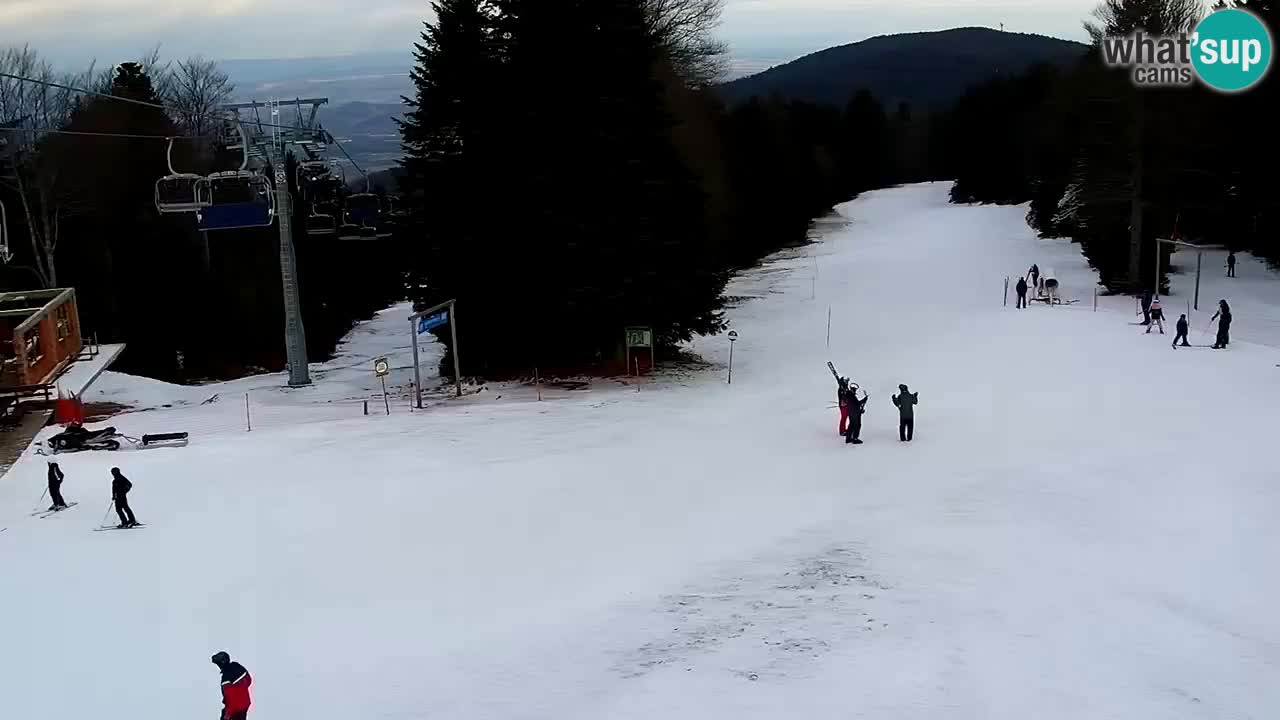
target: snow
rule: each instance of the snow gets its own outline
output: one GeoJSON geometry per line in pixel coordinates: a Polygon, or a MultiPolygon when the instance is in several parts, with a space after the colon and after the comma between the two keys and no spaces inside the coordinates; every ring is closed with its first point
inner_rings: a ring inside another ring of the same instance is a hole
{"type": "Polygon", "coordinates": [[[253,381],[277,420],[245,433],[242,403],[194,404],[201,395],[246,393],[244,382],[172,394],[134,385],[135,400],[187,400],[189,405],[117,417],[119,427],[200,426],[189,448],[62,456],[66,496],[82,505],[45,521],[27,517],[43,487],[44,459],[29,454],[0,481],[1,689],[6,716],[68,719],[209,717],[219,702],[211,653],[225,648],[255,674],[253,717],[394,720],[429,717],[546,719],[1263,717],[1280,708],[1280,619],[1273,610],[1280,488],[1256,449],[1270,447],[1280,386],[1274,348],[1239,340],[1226,352],[1169,349],[1172,338],[1141,334],[1125,297],[1091,305],[1095,279],[1070,243],[1035,239],[1018,208],[947,206],[945,184],[870,192],[815,227],[820,243],[779,254],[731,284],[736,342],[732,386],[724,382],[729,343],[722,336],[693,344],[713,367],[631,388],[602,383],[551,402],[512,402],[497,390],[416,413],[324,415],[372,388],[368,357],[402,350],[390,334],[370,332],[349,344],[350,374],[337,366],[307,391],[270,391],[271,378],[253,381]],[[1035,263],[1056,269],[1071,307],[1003,308],[1003,280],[1035,263]],[[872,393],[861,447],[838,439],[828,358],[872,393]],[[140,531],[97,533],[113,462],[132,479],[140,531]],[[915,443],[899,444],[890,396],[903,381],[920,393],[915,443]]]}

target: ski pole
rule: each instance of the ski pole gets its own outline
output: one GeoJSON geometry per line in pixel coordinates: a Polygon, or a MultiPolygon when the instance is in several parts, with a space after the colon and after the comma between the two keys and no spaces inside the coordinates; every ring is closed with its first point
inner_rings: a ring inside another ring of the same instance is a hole
{"type": "Polygon", "coordinates": [[[33,509],[33,511],[39,510],[43,503],[43,499],[48,492],[47,485],[36,505],[33,509]]]}
{"type": "Polygon", "coordinates": [[[111,511],[114,504],[114,496],[109,502],[106,512],[101,522],[104,526],[107,522],[111,511]]]}

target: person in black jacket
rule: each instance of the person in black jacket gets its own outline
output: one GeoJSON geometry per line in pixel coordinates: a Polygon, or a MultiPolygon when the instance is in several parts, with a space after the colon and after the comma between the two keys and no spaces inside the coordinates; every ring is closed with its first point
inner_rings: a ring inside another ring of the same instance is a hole
{"type": "Polygon", "coordinates": [[[1177,334],[1173,342],[1173,348],[1177,348],[1180,340],[1183,347],[1191,346],[1188,341],[1189,325],[1186,315],[1182,314],[1177,322],[1176,327],[1177,334]]]}
{"type": "Polygon", "coordinates": [[[1227,302],[1224,298],[1219,305],[1219,312],[1214,315],[1211,321],[1216,320],[1219,322],[1215,343],[1211,349],[1225,349],[1229,343],[1229,332],[1232,319],[1231,311],[1227,302]]]}
{"type": "Polygon", "coordinates": [[[859,437],[862,426],[862,416],[865,412],[865,407],[870,396],[864,390],[864,396],[860,401],[857,397],[857,392],[855,388],[849,392],[849,406],[848,411],[849,423],[846,435],[846,444],[863,444],[859,437]]]}
{"type": "Polygon", "coordinates": [[[133,512],[128,503],[127,495],[132,490],[132,484],[121,472],[118,467],[111,469],[112,479],[112,497],[116,510],[121,522],[117,527],[122,529],[136,526],[139,524],[133,512]]]}
{"type": "Polygon", "coordinates": [[[1152,322],[1151,311],[1151,306],[1154,298],[1153,293],[1150,289],[1142,291],[1141,300],[1141,307],[1144,318],[1144,320],[1141,324],[1145,326],[1150,326],[1152,322]]]}
{"type": "Polygon", "coordinates": [[[1028,285],[1025,278],[1020,277],[1015,287],[1018,299],[1016,307],[1020,309],[1028,308],[1027,299],[1028,285]]]}
{"type": "Polygon", "coordinates": [[[899,384],[900,394],[892,397],[894,405],[899,409],[900,417],[900,442],[911,442],[914,434],[914,406],[919,402],[918,393],[911,393],[906,384],[899,384]]]}
{"type": "Polygon", "coordinates": [[[49,461],[48,466],[48,491],[53,503],[49,509],[51,511],[66,509],[68,506],[60,492],[60,488],[65,476],[56,462],[49,461]]]}

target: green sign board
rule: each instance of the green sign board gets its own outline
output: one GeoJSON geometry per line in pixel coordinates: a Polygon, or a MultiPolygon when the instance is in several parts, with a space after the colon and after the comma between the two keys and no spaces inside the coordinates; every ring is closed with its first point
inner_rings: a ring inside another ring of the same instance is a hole
{"type": "Polygon", "coordinates": [[[639,327],[626,328],[626,342],[627,348],[653,348],[653,334],[652,329],[639,327]]]}

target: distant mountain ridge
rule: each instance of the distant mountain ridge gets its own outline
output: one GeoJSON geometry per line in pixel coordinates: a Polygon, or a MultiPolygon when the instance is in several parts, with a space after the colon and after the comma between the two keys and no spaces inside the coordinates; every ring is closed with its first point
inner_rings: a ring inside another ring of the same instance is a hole
{"type": "Polygon", "coordinates": [[[888,105],[904,101],[915,107],[934,109],[949,104],[971,87],[999,75],[1015,75],[1040,62],[1061,65],[1077,62],[1089,48],[1083,44],[1040,35],[1006,32],[984,28],[971,27],[932,32],[878,36],[856,43],[830,48],[750,76],[725,83],[718,88],[725,100],[733,104],[760,95],[843,106],[856,91],[866,88],[888,105]]]}

